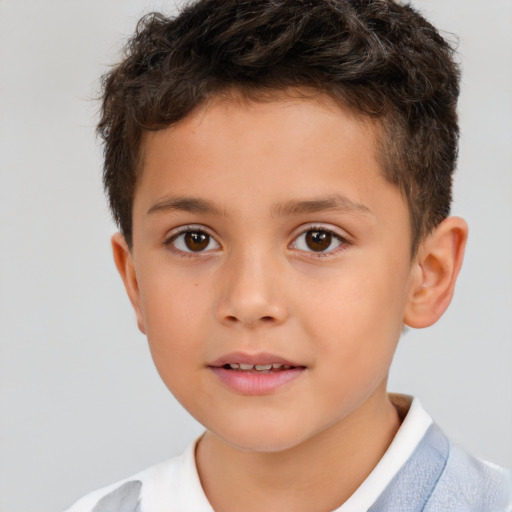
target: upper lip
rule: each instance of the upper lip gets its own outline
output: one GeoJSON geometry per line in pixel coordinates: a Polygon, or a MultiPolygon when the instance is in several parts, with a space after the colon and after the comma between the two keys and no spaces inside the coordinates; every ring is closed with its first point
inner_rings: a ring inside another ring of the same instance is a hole
{"type": "Polygon", "coordinates": [[[298,363],[270,353],[263,353],[251,354],[240,352],[234,352],[222,356],[209,364],[210,367],[221,367],[226,365],[235,364],[261,365],[270,364],[279,364],[297,367],[304,366],[298,363]]]}

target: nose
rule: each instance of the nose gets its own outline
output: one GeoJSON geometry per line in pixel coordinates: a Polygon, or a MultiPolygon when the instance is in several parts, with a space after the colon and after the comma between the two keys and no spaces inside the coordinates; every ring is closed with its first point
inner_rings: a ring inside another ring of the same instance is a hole
{"type": "Polygon", "coordinates": [[[252,254],[232,259],[225,262],[226,267],[222,277],[220,298],[217,307],[217,315],[220,322],[229,326],[242,326],[249,328],[278,325],[282,324],[288,318],[288,310],[280,277],[280,269],[273,265],[265,255],[252,254]]]}

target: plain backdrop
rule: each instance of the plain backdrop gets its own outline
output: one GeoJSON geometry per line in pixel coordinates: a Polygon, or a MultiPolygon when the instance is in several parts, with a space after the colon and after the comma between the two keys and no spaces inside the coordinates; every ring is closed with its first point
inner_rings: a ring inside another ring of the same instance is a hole
{"type": "MultiPolygon", "coordinates": [[[[141,0],[0,0],[0,511],[5,512],[46,512],[62,510],[88,491],[121,478],[180,452],[201,430],[165,389],[152,365],[144,337],[138,333],[130,307],[110,256],[109,238],[114,229],[101,191],[101,152],[94,135],[98,78],[119,56],[119,49],[142,13],[152,9],[174,10],[173,2],[148,2],[141,0]]],[[[512,44],[512,2],[508,0],[418,0],[413,2],[440,28],[459,37],[463,76],[460,116],[462,133],[453,212],[466,218],[471,230],[465,263],[451,308],[437,325],[423,331],[409,331],[402,339],[391,373],[390,388],[419,396],[424,406],[451,437],[477,456],[512,466],[512,44]]]]}

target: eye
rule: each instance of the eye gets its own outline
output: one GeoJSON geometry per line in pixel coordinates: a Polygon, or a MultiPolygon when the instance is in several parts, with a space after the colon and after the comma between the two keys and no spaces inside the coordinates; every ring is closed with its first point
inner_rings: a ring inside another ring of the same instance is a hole
{"type": "Polygon", "coordinates": [[[331,231],[324,229],[316,228],[305,231],[298,236],[293,243],[293,247],[302,251],[321,253],[328,253],[333,251],[346,242],[341,236],[337,235],[331,231]]]}
{"type": "Polygon", "coordinates": [[[199,229],[191,229],[189,228],[171,236],[169,240],[164,243],[171,246],[179,251],[190,253],[200,253],[216,249],[220,247],[216,240],[206,232],[199,229]]]}

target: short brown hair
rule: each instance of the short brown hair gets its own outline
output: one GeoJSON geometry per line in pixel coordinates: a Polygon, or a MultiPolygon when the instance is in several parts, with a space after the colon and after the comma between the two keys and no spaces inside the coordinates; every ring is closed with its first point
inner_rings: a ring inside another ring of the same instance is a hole
{"type": "Polygon", "coordinates": [[[329,95],[356,113],[376,119],[381,128],[378,154],[386,180],[399,187],[409,206],[412,230],[412,251],[420,240],[448,215],[450,210],[452,178],[457,156],[458,132],[456,105],[459,92],[459,72],[452,46],[413,7],[388,0],[199,0],[184,8],[178,16],[169,18],[159,13],[148,14],[139,21],[136,32],[126,45],[124,59],[103,77],[102,116],[97,129],[104,142],[104,182],[112,213],[130,247],[132,243],[132,206],[140,164],[144,132],[158,130],[180,121],[195,108],[213,96],[231,90],[251,98],[299,87],[310,88],[329,95]]]}

